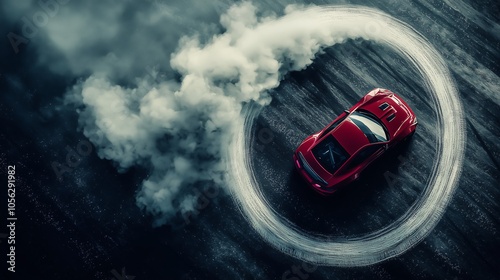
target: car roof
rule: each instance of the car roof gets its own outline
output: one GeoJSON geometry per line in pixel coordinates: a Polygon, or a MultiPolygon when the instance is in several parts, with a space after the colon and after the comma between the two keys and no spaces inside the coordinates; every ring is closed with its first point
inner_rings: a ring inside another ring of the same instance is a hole
{"type": "Polygon", "coordinates": [[[342,146],[346,151],[350,155],[352,155],[358,150],[366,145],[370,144],[370,143],[364,133],[348,118],[347,118],[331,133],[342,146]]]}

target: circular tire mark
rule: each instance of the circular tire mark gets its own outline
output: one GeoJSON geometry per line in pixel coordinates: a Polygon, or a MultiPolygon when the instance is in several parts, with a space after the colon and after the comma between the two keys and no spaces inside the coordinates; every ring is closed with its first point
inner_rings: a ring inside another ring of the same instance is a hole
{"type": "Polygon", "coordinates": [[[299,259],[316,264],[338,266],[360,266],[373,264],[403,253],[427,236],[440,220],[452,196],[461,172],[465,143],[464,119],[460,102],[456,88],[445,63],[438,53],[423,36],[406,24],[380,11],[370,8],[351,6],[328,6],[305,9],[302,15],[316,18],[332,30],[324,36],[334,36],[338,34],[348,34],[348,38],[362,38],[375,41],[393,48],[413,63],[422,76],[427,90],[431,93],[436,110],[437,120],[436,128],[439,133],[437,139],[437,160],[434,164],[430,177],[423,193],[404,215],[388,226],[362,236],[339,240],[333,237],[313,235],[303,231],[273,210],[259,188],[248,156],[250,152],[247,141],[251,126],[260,111],[251,105],[242,110],[243,116],[228,153],[232,179],[231,192],[245,217],[261,236],[268,242],[281,251],[299,259]],[[384,32],[367,32],[374,24],[384,32]]]}

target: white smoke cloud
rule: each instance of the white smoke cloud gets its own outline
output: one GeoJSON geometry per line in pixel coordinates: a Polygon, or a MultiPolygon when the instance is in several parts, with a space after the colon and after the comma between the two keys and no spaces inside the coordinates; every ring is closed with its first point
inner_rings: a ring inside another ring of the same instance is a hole
{"type": "Polygon", "coordinates": [[[224,172],[227,168],[224,153],[230,142],[235,125],[239,123],[242,104],[254,101],[264,105],[270,102],[268,91],[276,87],[287,72],[302,69],[311,63],[315,55],[322,47],[343,41],[343,36],[333,36],[313,18],[307,17],[307,11],[291,6],[287,8],[285,16],[278,18],[274,16],[258,17],[254,6],[247,1],[230,8],[221,18],[220,23],[226,32],[214,35],[207,43],[201,43],[199,36],[183,37],[176,52],[172,54],[169,66],[181,75],[180,82],[176,80],[157,82],[147,78],[139,79],[134,87],[120,86],[100,71],[75,86],[67,99],[84,106],[80,113],[80,121],[85,133],[97,147],[99,156],[115,162],[121,171],[133,166],[143,166],[150,169],[150,175],[143,183],[137,195],[137,204],[157,217],[157,225],[167,222],[175,213],[177,204],[186,209],[192,209],[194,202],[191,187],[202,182],[213,182],[224,187],[224,172]],[[96,135],[103,135],[98,140],[96,135]]]}
{"type": "Polygon", "coordinates": [[[170,74],[169,62],[171,53],[175,51],[180,37],[198,32],[203,39],[206,34],[212,35],[220,30],[220,26],[216,23],[218,19],[217,8],[211,1],[181,0],[116,1],[112,0],[88,1],[54,0],[24,0],[22,1],[1,1],[0,6],[4,11],[5,20],[13,23],[17,28],[10,30],[25,40],[16,47],[22,51],[35,46],[41,52],[33,63],[45,66],[54,73],[69,77],[85,77],[96,73],[107,76],[116,83],[124,84],[144,74],[146,68],[157,66],[164,72],[170,74]]]}

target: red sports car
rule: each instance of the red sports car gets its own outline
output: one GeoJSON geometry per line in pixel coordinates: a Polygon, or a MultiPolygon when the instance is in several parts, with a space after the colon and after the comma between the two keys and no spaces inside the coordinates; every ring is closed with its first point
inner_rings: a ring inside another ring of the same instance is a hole
{"type": "Polygon", "coordinates": [[[341,187],[355,180],[366,167],[389,148],[410,137],[414,134],[417,124],[417,119],[413,112],[403,100],[391,91],[384,89],[376,88],[363,97],[358,103],[349,110],[347,110],[329,125],[317,133],[310,136],[303,141],[294,153],[293,158],[297,169],[304,179],[316,190],[322,194],[328,195],[333,193],[341,187]]]}

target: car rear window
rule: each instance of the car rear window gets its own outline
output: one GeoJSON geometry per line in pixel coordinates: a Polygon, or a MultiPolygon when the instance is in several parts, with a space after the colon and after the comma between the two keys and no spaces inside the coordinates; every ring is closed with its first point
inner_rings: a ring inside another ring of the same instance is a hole
{"type": "Polygon", "coordinates": [[[329,172],[329,173],[334,174],[345,162],[349,158],[349,154],[345,150],[339,143],[332,135],[328,135],[328,136],[313,148],[312,152],[314,156],[323,168],[329,172]]]}

